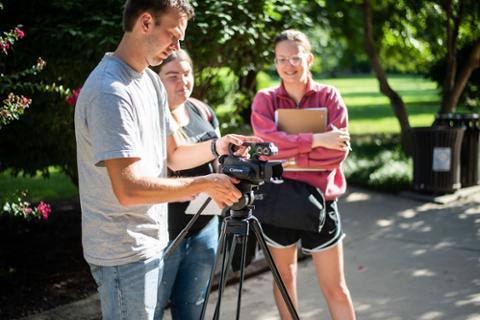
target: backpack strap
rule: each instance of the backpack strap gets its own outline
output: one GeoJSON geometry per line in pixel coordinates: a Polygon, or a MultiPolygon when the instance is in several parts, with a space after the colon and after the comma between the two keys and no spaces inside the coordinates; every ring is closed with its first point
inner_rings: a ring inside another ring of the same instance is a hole
{"type": "Polygon", "coordinates": [[[190,101],[199,112],[204,119],[211,123],[212,123],[213,117],[213,115],[208,106],[203,102],[195,98],[190,97],[189,99],[188,97],[188,101],[190,101]]]}

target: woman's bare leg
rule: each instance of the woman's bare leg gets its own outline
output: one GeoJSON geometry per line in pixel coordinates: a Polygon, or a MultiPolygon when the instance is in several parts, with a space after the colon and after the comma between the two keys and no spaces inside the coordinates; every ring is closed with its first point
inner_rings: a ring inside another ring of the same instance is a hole
{"type": "Polygon", "coordinates": [[[327,302],[331,316],[333,320],[355,320],[355,315],[353,305],[349,291],[347,287],[344,274],[343,253],[343,246],[341,241],[339,244],[323,251],[312,254],[313,259],[316,269],[317,278],[321,289],[327,302]]]}
{"type": "MultiPolygon", "coordinates": [[[[292,302],[296,310],[298,310],[298,302],[296,286],[297,264],[297,249],[295,245],[287,248],[276,248],[268,246],[276,266],[292,302]]],[[[274,280],[273,287],[275,300],[282,320],[287,320],[292,319],[288,308],[278,287],[274,280]]]]}

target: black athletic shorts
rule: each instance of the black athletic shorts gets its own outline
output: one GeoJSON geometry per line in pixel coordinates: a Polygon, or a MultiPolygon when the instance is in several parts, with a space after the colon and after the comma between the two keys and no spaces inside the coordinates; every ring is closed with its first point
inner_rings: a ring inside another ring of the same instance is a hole
{"type": "Polygon", "coordinates": [[[277,248],[285,248],[293,246],[300,242],[300,245],[304,253],[309,254],[321,251],[336,245],[342,240],[345,235],[342,231],[340,217],[337,206],[337,201],[326,201],[326,220],[321,232],[315,232],[298,230],[278,227],[266,224],[262,224],[263,234],[268,245],[277,248]]]}

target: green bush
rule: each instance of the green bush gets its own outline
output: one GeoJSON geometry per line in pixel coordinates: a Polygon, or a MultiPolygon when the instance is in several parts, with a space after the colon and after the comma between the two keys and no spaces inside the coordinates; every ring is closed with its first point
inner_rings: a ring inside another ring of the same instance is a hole
{"type": "Polygon", "coordinates": [[[377,190],[389,192],[396,192],[409,189],[412,181],[412,162],[403,151],[399,143],[399,136],[385,135],[375,135],[377,136],[359,137],[352,137],[352,152],[346,160],[343,166],[348,183],[354,185],[370,188],[377,190]]]}
{"type": "Polygon", "coordinates": [[[243,124],[243,121],[239,114],[232,112],[231,108],[227,108],[234,105],[240,93],[238,91],[238,78],[230,68],[226,67],[217,68],[209,67],[200,70],[196,70],[195,79],[195,90],[193,94],[194,97],[200,97],[211,106],[215,106],[216,114],[220,121],[222,134],[226,134],[239,131],[243,124]]]}
{"type": "MultiPolygon", "coordinates": [[[[14,61],[8,65],[13,69],[19,69],[35,60],[40,53],[47,62],[47,66],[36,78],[38,83],[61,83],[70,88],[80,87],[88,74],[106,51],[111,51],[121,35],[120,18],[122,0],[88,1],[81,2],[70,0],[39,2],[20,0],[10,1],[6,0],[4,9],[0,14],[0,30],[20,22],[25,25],[25,38],[18,44],[14,61]]],[[[62,169],[75,183],[76,179],[75,142],[73,126],[73,114],[74,108],[65,101],[65,97],[56,96],[37,90],[33,92],[26,87],[27,92],[19,91],[19,94],[28,94],[33,100],[31,107],[20,119],[2,128],[0,143],[0,172],[10,169],[13,175],[21,174],[35,176],[39,170],[46,176],[50,175],[47,167],[52,166],[62,169]]]]}

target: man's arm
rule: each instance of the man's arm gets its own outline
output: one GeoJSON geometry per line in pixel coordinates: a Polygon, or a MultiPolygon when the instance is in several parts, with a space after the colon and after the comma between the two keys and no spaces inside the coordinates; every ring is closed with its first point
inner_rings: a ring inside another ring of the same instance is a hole
{"type": "Polygon", "coordinates": [[[141,175],[140,159],[136,158],[120,158],[105,161],[113,190],[120,204],[125,206],[132,205],[180,201],[190,199],[195,195],[201,192],[205,192],[221,207],[230,206],[238,200],[242,195],[232,183],[239,182],[234,179],[222,174],[213,174],[199,177],[183,178],[161,178],[141,175]]]}

